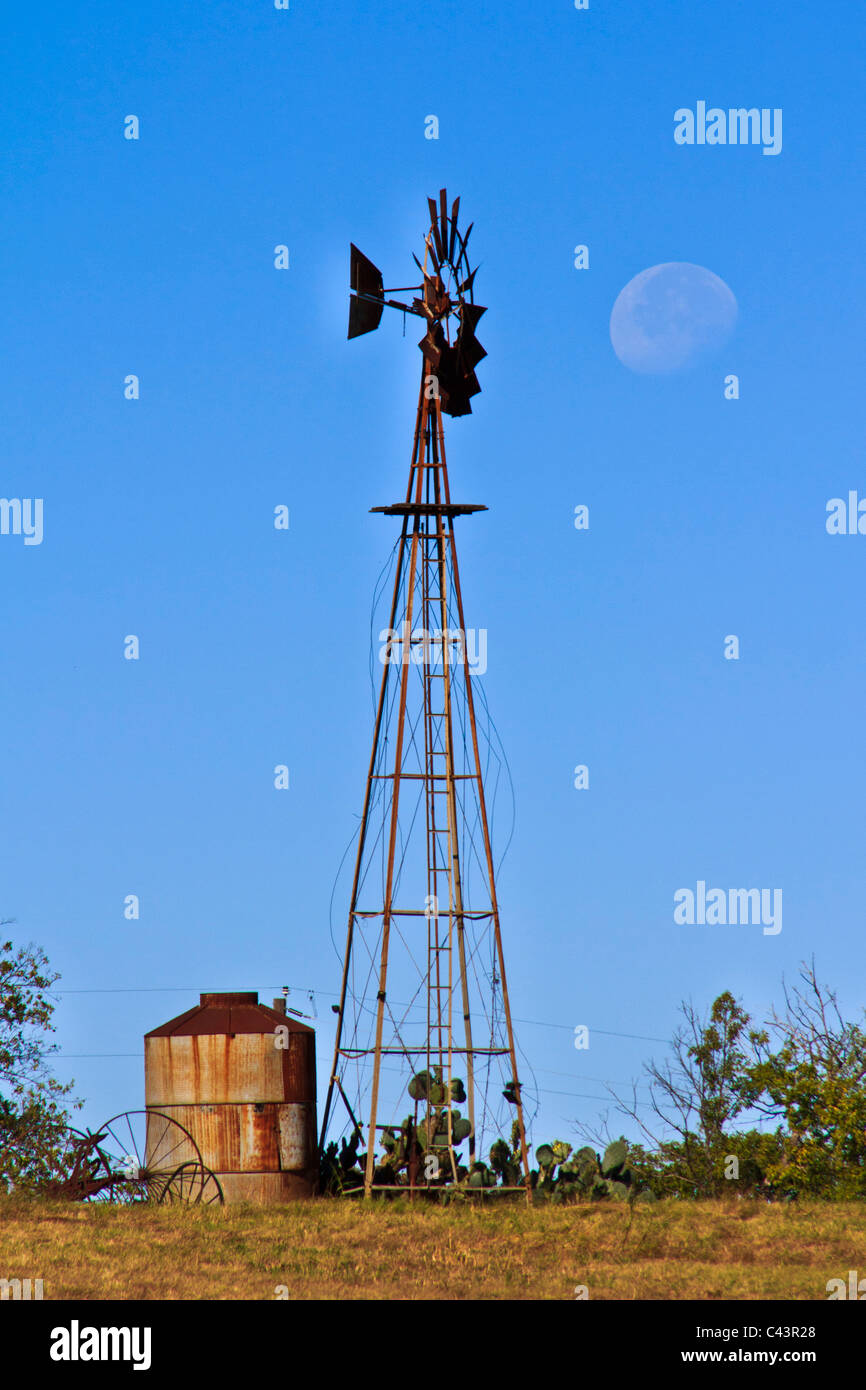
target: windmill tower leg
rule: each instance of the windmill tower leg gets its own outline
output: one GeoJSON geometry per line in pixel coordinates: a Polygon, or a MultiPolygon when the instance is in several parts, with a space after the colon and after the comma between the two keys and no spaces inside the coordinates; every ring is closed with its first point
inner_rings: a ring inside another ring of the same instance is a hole
{"type": "MultiPolygon", "coordinates": [[[[470,665],[465,661],[465,686],[472,751],[490,895],[496,951],[503,996],[503,1003],[520,1138],[522,1166],[529,1195],[529,1165],[522,1100],[518,1075],[515,1045],[500,926],[494,867],[479,748],[470,665]]],[[[460,582],[453,521],[450,517],[448,535],[455,601],[461,640],[465,641],[466,626],[460,582]]],[[[471,1057],[471,1025],[467,987],[462,904],[461,904],[458,927],[465,1022],[467,1057],[471,1057]]],[[[450,504],[450,499],[441,411],[436,405],[437,452],[442,464],[443,502],[450,504]]],[[[471,1107],[470,1118],[473,1124],[473,1133],[470,1140],[470,1152],[474,1155],[474,1111],[471,1107]]],[[[472,1094],[467,1076],[467,1094],[472,1094]]],[[[459,864],[455,876],[459,884],[459,864]]],[[[454,786],[452,765],[452,800],[454,786]]]]}

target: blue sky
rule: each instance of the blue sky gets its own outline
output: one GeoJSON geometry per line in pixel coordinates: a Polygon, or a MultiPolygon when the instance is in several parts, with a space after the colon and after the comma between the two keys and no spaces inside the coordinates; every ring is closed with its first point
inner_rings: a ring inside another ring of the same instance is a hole
{"type": "MultiPolygon", "coordinates": [[[[360,342],[345,342],[350,239],[384,268],[386,284],[409,284],[430,196],[445,185],[471,221],[487,357],[473,416],[447,426],[452,495],[490,507],[458,530],[467,623],[490,633],[485,693],[511,766],[517,825],[498,883],[513,1011],[539,1093],[534,1138],[568,1137],[605,1108],[604,1080],[627,1084],[671,1032],[682,997],[703,1005],[728,988],[762,1017],[808,955],[853,1015],[863,1007],[863,576],[865,538],[826,535],[826,500],[866,486],[862,448],[860,62],[844,14],[801,3],[662,5],[483,3],[416,7],[253,3],[119,7],[97,2],[19,13],[2,51],[0,435],[3,497],[45,499],[43,544],[0,535],[3,755],[0,911],[62,971],[57,1073],[75,1077],[87,1124],[143,1103],[141,1034],[192,1005],[200,989],[240,989],[316,991],[320,1079],[326,1077],[340,964],[328,934],[331,886],[360,811],[372,727],[368,675],[370,602],[395,526],[367,509],[397,499],[406,483],[420,356],[396,314],[360,342]],[[635,376],[615,358],[607,326],[616,295],[637,272],[668,260],[705,265],[733,289],[740,315],[731,343],[703,366],[667,376],[635,376]],[[676,926],[672,895],[697,883],[783,889],[784,928],[676,926]],[[677,146],[673,112],[697,104],[783,109],[784,148],[677,146]],[[275,764],[290,766],[290,791],[273,790],[275,764]],[[574,1025],[590,1026],[590,1051],[574,1051],[574,1025]],[[291,507],[289,532],[271,526],[278,503],[291,507]],[[573,789],[575,764],[590,766],[590,790],[573,789]],[[725,374],[740,376],[740,400],[724,400],[725,374]],[[128,633],[140,636],[141,660],[123,660],[128,633]],[[590,269],[573,269],[575,244],[590,246],[590,269]],[[126,374],[140,376],[140,400],[123,399],[126,374]],[[290,270],[274,270],[274,246],[289,245],[290,270]],[[728,633],[740,636],[740,661],[722,657],[728,633]],[[127,114],[139,115],[140,140],[122,138],[127,114]],[[128,893],[142,900],[137,923],[122,915],[128,893]],[[572,526],[579,503],[591,508],[587,533],[572,526]],[[439,140],[423,137],[428,114],[439,116],[439,140]]],[[[334,936],[342,941],[346,903],[334,901],[334,936]]]]}

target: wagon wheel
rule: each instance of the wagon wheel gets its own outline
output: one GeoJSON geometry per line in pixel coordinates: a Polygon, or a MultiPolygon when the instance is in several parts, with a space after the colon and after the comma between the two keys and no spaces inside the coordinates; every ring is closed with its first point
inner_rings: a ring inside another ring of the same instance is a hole
{"type": "Polygon", "coordinates": [[[91,1200],[127,1204],[161,1200],[164,1189],[182,1164],[191,1162],[203,1168],[202,1155],[192,1135],[178,1122],[160,1112],[141,1110],[120,1113],[101,1126],[99,1150],[107,1175],[100,1191],[94,1194],[91,1200]]]}
{"type": "Polygon", "coordinates": [[[164,1186],[157,1200],[160,1204],[173,1205],[179,1204],[197,1205],[224,1204],[224,1196],[221,1186],[215,1174],[201,1164],[193,1161],[188,1161],[180,1166],[164,1186]]]}

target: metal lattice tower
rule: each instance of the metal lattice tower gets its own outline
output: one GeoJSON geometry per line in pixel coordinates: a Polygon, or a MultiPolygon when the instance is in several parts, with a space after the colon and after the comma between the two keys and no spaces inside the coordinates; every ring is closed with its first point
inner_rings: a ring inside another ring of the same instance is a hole
{"type": "Polygon", "coordinates": [[[507,988],[472,667],[479,646],[466,628],[455,541],[454,518],[487,508],[451,502],[442,416],[472,413],[468,398],[480,391],[474,369],[485,353],[474,333],[484,309],[475,305],[465,237],[457,227],[458,198],[449,216],[443,189],[438,210],[432,198],[422,274],[412,305],[386,299],[380,272],[353,245],[349,337],[377,328],[385,303],[426,319],[421,380],[406,500],[372,510],[401,519],[388,624],[380,635],[383,668],[351,892],[336,1041],[321,1134],[323,1148],[337,1093],[344,1103],[350,1130],[365,1142],[364,1192],[387,1185],[388,1153],[376,1156],[390,1135],[392,1155],[400,1112],[415,1099],[403,1187],[420,1188],[456,1181],[471,1167],[514,1118],[519,1138],[519,1184],[528,1190],[529,1172],[522,1102],[507,988]],[[429,1107],[419,1116],[419,1084],[429,1107]]]}

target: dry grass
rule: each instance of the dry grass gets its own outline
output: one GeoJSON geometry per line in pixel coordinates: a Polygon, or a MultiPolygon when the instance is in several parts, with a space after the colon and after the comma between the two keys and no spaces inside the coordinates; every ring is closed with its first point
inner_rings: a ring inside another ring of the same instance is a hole
{"type": "Polygon", "coordinates": [[[772,1206],[745,1202],[688,1204],[669,1201],[633,1209],[608,1204],[562,1208],[437,1208],[396,1203],[366,1207],[355,1201],[313,1201],[280,1208],[228,1207],[221,1209],[135,1208],[39,1202],[0,1197],[0,1277],[43,1278],[45,1299],[274,1299],[277,1284],[288,1286],[289,1299],[574,1299],[576,1285],[587,1285],[590,1299],[654,1300],[826,1299],[826,1281],[855,1268],[866,1274],[866,1214],[861,1204],[772,1206]]]}

